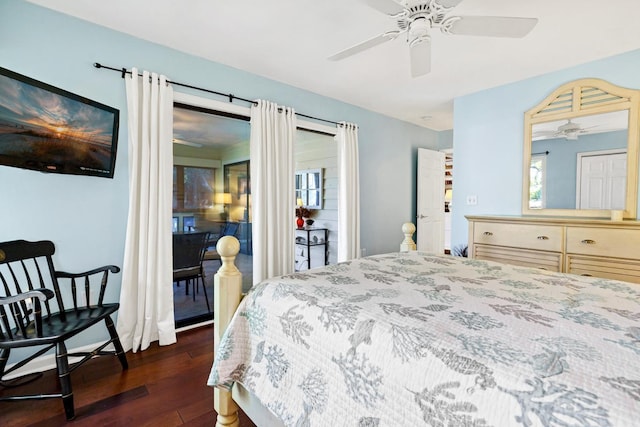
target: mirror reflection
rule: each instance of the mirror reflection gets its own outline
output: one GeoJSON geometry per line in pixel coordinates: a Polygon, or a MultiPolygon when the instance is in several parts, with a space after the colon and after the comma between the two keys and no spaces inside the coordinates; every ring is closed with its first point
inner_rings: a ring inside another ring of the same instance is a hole
{"type": "Polygon", "coordinates": [[[622,110],[533,124],[531,134],[531,149],[529,183],[529,209],[625,209],[627,166],[627,151],[629,120],[629,110],[622,110]]]}
{"type": "Polygon", "coordinates": [[[638,195],[638,168],[640,91],[615,85],[600,79],[586,78],[568,82],[558,87],[539,103],[524,113],[524,139],[522,193],[522,215],[564,216],[600,218],[610,218],[613,211],[621,211],[624,219],[636,219],[638,195]]]}

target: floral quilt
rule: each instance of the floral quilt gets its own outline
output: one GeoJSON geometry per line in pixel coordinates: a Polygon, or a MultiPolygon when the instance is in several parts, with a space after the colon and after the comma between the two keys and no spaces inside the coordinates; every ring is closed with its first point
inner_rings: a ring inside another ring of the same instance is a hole
{"type": "Polygon", "coordinates": [[[208,385],[228,388],[238,381],[288,426],[548,426],[640,426],[640,285],[610,280],[569,275],[464,258],[410,252],[373,256],[309,271],[271,279],[254,286],[241,303],[219,346],[208,385]]]}

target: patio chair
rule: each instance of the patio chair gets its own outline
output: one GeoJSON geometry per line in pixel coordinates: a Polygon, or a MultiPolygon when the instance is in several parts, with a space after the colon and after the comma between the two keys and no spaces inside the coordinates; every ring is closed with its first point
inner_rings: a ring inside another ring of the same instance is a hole
{"type": "Polygon", "coordinates": [[[186,281],[186,294],[189,295],[189,287],[191,283],[193,286],[192,294],[195,302],[195,295],[198,289],[198,282],[201,281],[209,314],[211,311],[206,288],[204,283],[203,258],[209,238],[209,232],[192,232],[194,233],[173,234],[173,281],[178,283],[181,281],[186,281]]]}
{"type": "Polygon", "coordinates": [[[213,246],[213,249],[207,249],[204,254],[203,261],[218,260],[221,264],[221,258],[219,253],[215,249],[215,245],[219,239],[225,236],[234,236],[238,233],[239,223],[235,222],[227,222],[223,227],[218,236],[213,242],[209,242],[210,247],[213,246]]]}

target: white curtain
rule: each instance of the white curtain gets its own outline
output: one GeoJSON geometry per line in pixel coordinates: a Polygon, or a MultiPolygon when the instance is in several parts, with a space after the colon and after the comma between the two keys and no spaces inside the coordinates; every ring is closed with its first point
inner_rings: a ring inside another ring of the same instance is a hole
{"type": "Polygon", "coordinates": [[[125,350],[144,350],[154,341],[158,340],[160,345],[168,345],[176,342],[173,308],[172,269],[172,167],[173,89],[166,83],[166,77],[144,71],[142,78],[138,77],[138,70],[133,67],[131,76],[125,76],[128,113],[129,195],[129,207],[119,313],[117,319],[117,329],[125,350]]]}
{"type": "Polygon", "coordinates": [[[293,109],[279,106],[271,102],[260,100],[251,109],[251,135],[250,139],[252,208],[253,226],[253,284],[270,277],[292,273],[294,268],[294,220],[295,216],[294,159],[294,138],[296,130],[296,117],[293,109]]]}
{"type": "Polygon", "coordinates": [[[338,175],[339,179],[338,194],[338,246],[337,261],[341,262],[360,257],[360,212],[358,138],[358,127],[354,124],[341,122],[335,139],[337,143],[338,155],[338,175]]]}

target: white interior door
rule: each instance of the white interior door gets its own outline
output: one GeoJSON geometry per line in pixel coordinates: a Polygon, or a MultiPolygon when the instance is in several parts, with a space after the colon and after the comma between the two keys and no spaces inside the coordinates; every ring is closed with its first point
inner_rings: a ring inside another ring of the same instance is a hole
{"type": "Polygon", "coordinates": [[[626,153],[616,153],[590,155],[586,154],[579,156],[578,196],[577,207],[581,209],[617,209],[624,210],[626,194],[626,153]]]}
{"type": "Polygon", "coordinates": [[[444,253],[444,182],[445,154],[441,152],[418,148],[417,184],[417,229],[416,242],[418,250],[440,254],[444,253]]]}

